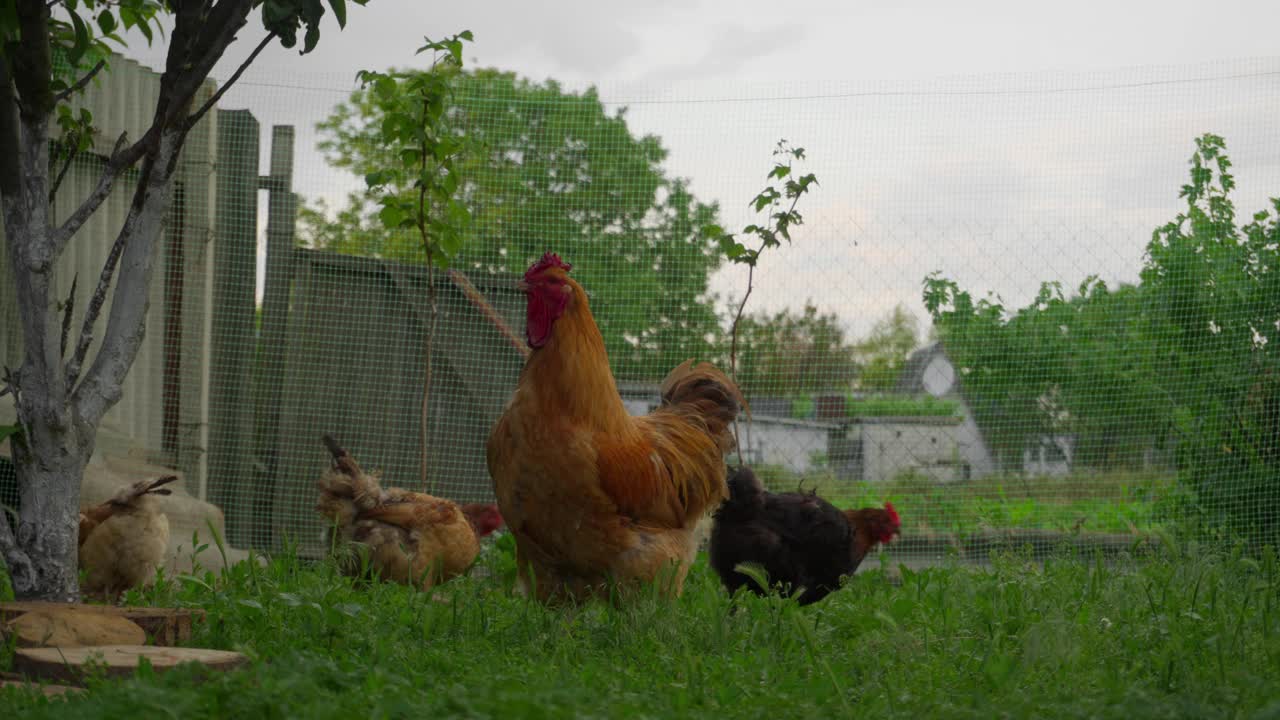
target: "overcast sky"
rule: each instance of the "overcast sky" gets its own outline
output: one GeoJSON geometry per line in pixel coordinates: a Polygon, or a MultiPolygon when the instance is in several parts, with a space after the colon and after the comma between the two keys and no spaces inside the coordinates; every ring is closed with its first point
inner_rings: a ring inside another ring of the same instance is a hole
{"type": "MultiPolygon", "coordinates": [[[[594,84],[610,109],[625,105],[634,132],[658,134],[669,151],[669,173],[689,178],[698,198],[720,201],[728,226],[750,221],[744,204],[761,187],[772,146],[782,136],[808,148],[822,188],[801,207],[808,221],[793,246],[766,260],[753,308],[799,307],[806,298],[838,314],[856,334],[901,301],[923,317],[919,283],[935,269],[980,292],[992,290],[1021,305],[1044,279],[1073,285],[1095,272],[1110,280],[1134,280],[1152,229],[1175,214],[1194,138],[1205,131],[1225,135],[1236,165],[1241,216],[1254,212],[1280,185],[1280,2],[1176,1],[1047,3],[904,0],[865,2],[530,2],[483,0],[447,4],[408,0],[372,0],[366,8],[352,7],[344,33],[330,22],[317,50],[306,57],[273,45],[222,105],[250,108],[265,125],[284,122],[298,126],[297,189],[306,195],[336,197],[359,181],[328,168],[315,153],[313,125],[350,91],[357,69],[412,65],[423,34],[436,38],[468,28],[476,34],[467,61],[581,88],[594,84]]],[[[214,74],[224,80],[262,34],[256,19],[214,74]]],[[[741,276],[723,271],[713,284],[724,295],[740,292],[741,276]]],[[[134,44],[133,57],[158,66],[163,53],[134,44]]]]}

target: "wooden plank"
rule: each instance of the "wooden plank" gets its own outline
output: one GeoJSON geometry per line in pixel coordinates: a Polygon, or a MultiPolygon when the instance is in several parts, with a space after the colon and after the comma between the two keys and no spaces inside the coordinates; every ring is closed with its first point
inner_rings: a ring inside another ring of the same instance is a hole
{"type": "Polygon", "coordinates": [[[163,672],[189,662],[195,662],[211,670],[229,671],[247,664],[249,658],[237,652],[205,649],[130,645],[103,646],[67,648],[18,648],[13,659],[13,670],[26,676],[60,682],[79,682],[87,674],[101,671],[109,677],[121,677],[133,674],[145,659],[155,672],[163,672]]]}
{"type": "Polygon", "coordinates": [[[140,626],[147,634],[149,642],[161,646],[171,646],[190,640],[194,624],[205,620],[205,613],[202,609],[125,607],[85,604],[70,604],[46,602],[0,602],[0,623],[6,623],[23,614],[34,611],[73,608],[83,611],[103,613],[125,618],[140,626]]]}

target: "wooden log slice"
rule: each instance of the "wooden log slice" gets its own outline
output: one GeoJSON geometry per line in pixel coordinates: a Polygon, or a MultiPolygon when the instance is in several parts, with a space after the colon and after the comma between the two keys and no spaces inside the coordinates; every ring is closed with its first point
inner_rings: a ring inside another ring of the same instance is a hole
{"type": "Polygon", "coordinates": [[[71,647],[97,645],[140,645],[146,643],[146,634],[140,626],[121,616],[77,609],[73,607],[32,611],[19,616],[4,624],[4,635],[14,637],[18,647],[71,647]]]}
{"type": "Polygon", "coordinates": [[[0,623],[5,623],[23,614],[34,611],[71,608],[121,617],[131,621],[143,629],[152,644],[170,646],[189,641],[191,637],[194,624],[205,620],[205,611],[198,609],[173,608],[123,607],[75,603],[31,602],[0,602],[0,623]]]}
{"type": "Polygon", "coordinates": [[[0,688],[11,687],[20,687],[39,691],[48,697],[55,697],[63,695],[69,692],[85,692],[84,688],[57,684],[40,684],[29,681],[22,676],[14,673],[0,672],[0,688]]]}
{"type": "Polygon", "coordinates": [[[228,671],[246,664],[248,658],[237,652],[193,648],[128,645],[64,648],[20,648],[14,651],[13,671],[24,675],[59,682],[79,682],[86,673],[99,670],[112,677],[131,675],[145,658],[156,672],[164,672],[184,663],[195,662],[211,670],[228,671]]]}

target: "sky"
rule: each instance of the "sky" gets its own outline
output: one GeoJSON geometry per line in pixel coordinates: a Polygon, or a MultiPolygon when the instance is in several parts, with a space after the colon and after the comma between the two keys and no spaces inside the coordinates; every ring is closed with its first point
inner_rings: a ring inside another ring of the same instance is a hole
{"type": "MultiPolygon", "coordinates": [[[[756,2],[527,2],[484,0],[446,4],[409,0],[371,0],[366,7],[351,7],[342,33],[329,19],[317,50],[306,56],[272,45],[224,100],[222,108],[249,107],[264,124],[294,124],[298,129],[296,189],[308,197],[338,198],[361,181],[328,167],[316,151],[314,127],[353,86],[356,70],[411,65],[424,35],[436,38],[469,28],[477,39],[466,51],[467,64],[510,70],[536,80],[553,78],[571,90],[595,86],[611,111],[625,106],[633,132],[657,134],[669,150],[667,172],[687,179],[698,199],[719,201],[728,228],[754,220],[745,204],[763,185],[774,143],[782,137],[807,148],[820,187],[800,207],[807,220],[790,245],[763,261],[750,309],[799,308],[807,299],[838,316],[855,336],[902,302],[927,325],[920,298],[921,280],[935,270],[980,294],[992,291],[1012,305],[1024,305],[1045,279],[1073,287],[1094,273],[1111,282],[1135,280],[1151,230],[1175,215],[1195,137],[1207,131],[1225,136],[1235,165],[1241,216],[1258,209],[1280,191],[1280,41],[1280,2],[1221,2],[1214,5],[1183,0],[1051,3],[913,0],[756,2]]],[[[262,35],[255,18],[213,74],[226,79],[262,35]]],[[[745,277],[732,268],[716,274],[712,288],[724,298],[741,294],[745,277]]],[[[154,66],[163,61],[163,49],[132,42],[129,55],[154,66]]]]}

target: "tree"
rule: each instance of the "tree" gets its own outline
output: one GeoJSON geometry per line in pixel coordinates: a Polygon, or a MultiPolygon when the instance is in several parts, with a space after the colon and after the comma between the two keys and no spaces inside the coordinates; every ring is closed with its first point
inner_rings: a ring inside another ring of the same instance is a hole
{"type": "Polygon", "coordinates": [[[908,356],[917,346],[919,335],[918,321],[902,304],[898,304],[888,315],[876,321],[867,337],[857,342],[853,348],[859,367],[858,387],[871,392],[892,392],[897,385],[908,356]]]}
{"type": "Polygon", "coordinates": [[[1038,443],[1043,436],[1070,434],[1075,438],[1074,463],[1087,468],[1141,468],[1169,436],[1171,407],[1157,386],[1155,358],[1160,351],[1147,328],[1140,287],[1122,286],[1113,291],[1095,278],[1086,279],[1071,299],[1064,296],[1060,283],[1044,283],[1032,304],[1011,312],[995,299],[973,300],[969,293],[935,275],[926,281],[925,301],[949,354],[961,371],[965,395],[989,442],[1005,460],[1019,458],[1023,450],[1038,443]]]}
{"type": "Polygon", "coordinates": [[[1239,225],[1230,195],[1235,186],[1223,138],[1209,134],[1197,139],[1189,181],[1181,190],[1187,209],[1153,232],[1138,285],[1112,289],[1090,277],[1069,300],[1058,283],[1045,283],[1033,304],[1011,314],[996,300],[978,300],[938,274],[926,278],[924,298],[946,347],[961,369],[966,395],[987,436],[999,448],[1019,452],[1034,435],[1067,431],[1077,436],[1077,462],[1094,467],[1132,466],[1145,462],[1150,451],[1175,445],[1178,476],[1194,497],[1190,508],[1212,528],[1226,530],[1260,544],[1280,542],[1280,517],[1273,499],[1280,470],[1280,247],[1280,198],[1239,225]]]}
{"type": "Polygon", "coordinates": [[[456,137],[447,123],[453,84],[462,67],[462,42],[474,39],[470,30],[438,42],[427,38],[416,54],[431,51],[433,58],[429,71],[409,73],[362,71],[357,75],[385,120],[377,126],[382,138],[381,146],[392,152],[397,161],[365,175],[366,185],[379,196],[381,207],[378,218],[386,230],[393,232],[415,230],[427,269],[427,288],[430,319],[424,344],[424,373],[420,419],[420,481],[424,492],[434,492],[429,483],[428,443],[434,342],[439,313],[434,275],[436,265],[447,265],[461,249],[461,229],[471,220],[466,206],[456,197],[460,184],[456,161],[467,142],[465,137],[456,137]],[[407,187],[413,190],[408,196],[396,190],[407,187]]]}
{"type": "Polygon", "coordinates": [[[803,310],[797,312],[788,308],[771,315],[765,313],[744,315],[739,324],[740,359],[738,373],[739,384],[748,396],[766,395],[791,397],[828,391],[844,392],[848,390],[857,374],[857,364],[854,358],[855,348],[846,340],[844,331],[835,313],[820,313],[812,301],[806,301],[803,310]]]}
{"type": "MultiPolygon", "coordinates": [[[[495,69],[460,72],[452,81],[452,101],[443,121],[461,144],[455,167],[461,182],[457,192],[472,218],[461,234],[454,266],[480,272],[521,272],[546,250],[556,250],[575,265],[575,274],[591,292],[593,307],[618,378],[655,380],[687,357],[707,357],[717,326],[714,311],[706,301],[708,275],[720,264],[713,242],[698,231],[716,219],[717,207],[696,201],[683,180],[668,178],[660,167],[667,154],[655,136],[634,137],[627,125],[624,110],[608,113],[593,89],[569,93],[553,81],[537,83],[495,69]]],[[[302,239],[315,247],[416,263],[423,261],[419,243],[412,233],[387,233],[375,220],[386,194],[409,197],[414,189],[403,183],[393,183],[352,194],[335,214],[322,205],[302,211],[302,239]]],[[[318,126],[323,136],[320,146],[331,164],[365,177],[397,161],[380,137],[387,116],[368,88],[357,91],[318,126]]]]}
{"type": "Polygon", "coordinates": [[[1161,347],[1156,376],[1174,411],[1180,478],[1195,491],[1196,508],[1208,521],[1261,544],[1280,545],[1280,513],[1274,500],[1280,471],[1280,198],[1271,198],[1271,207],[1255,213],[1249,222],[1239,226],[1230,195],[1235,186],[1224,139],[1211,133],[1197,139],[1189,181],[1180,192],[1188,208],[1152,234],[1142,278],[1153,335],[1161,347]]]}
{"type": "MultiPolygon", "coordinates": [[[[170,203],[172,180],[186,136],[272,39],[294,48],[303,28],[302,53],[314,49],[325,4],[313,0],[0,0],[0,205],[24,340],[23,363],[4,377],[4,391],[14,397],[19,431],[10,436],[22,502],[15,524],[0,512],[0,547],[17,596],[64,601],[77,600],[77,515],[81,482],[102,416],[120,399],[122,383],[142,343],[153,257],[170,203]],[[49,210],[65,168],[86,145],[93,118],[87,112],[71,117],[64,104],[107,65],[108,41],[120,42],[116,30],[136,28],[149,38],[163,16],[173,18],[169,50],[150,127],[136,140],[122,136],[101,163],[100,177],[88,197],[67,218],[54,218],[49,210]],[[127,171],[135,194],[89,302],[74,346],[68,347],[75,283],[59,311],[61,296],[53,275],[58,259],[127,171]],[[253,11],[260,9],[267,34],[228,81],[205,104],[193,108],[193,98],[253,11]],[[98,351],[88,356],[97,321],[112,283],[116,286],[98,351]],[[56,116],[65,134],[52,144],[51,121],[56,116]],[[56,71],[55,54],[64,56],[70,76],[56,71]]],[[[341,26],[345,23],[345,0],[327,0],[341,26]]]]}

